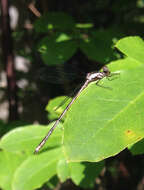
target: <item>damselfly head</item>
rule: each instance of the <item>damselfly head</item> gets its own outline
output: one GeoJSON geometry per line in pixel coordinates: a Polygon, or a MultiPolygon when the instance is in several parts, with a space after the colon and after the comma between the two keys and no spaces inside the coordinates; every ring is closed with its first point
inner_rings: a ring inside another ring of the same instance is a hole
{"type": "Polygon", "coordinates": [[[105,66],[104,65],[102,69],[106,76],[109,76],[110,75],[110,71],[109,71],[108,67],[105,66]]]}

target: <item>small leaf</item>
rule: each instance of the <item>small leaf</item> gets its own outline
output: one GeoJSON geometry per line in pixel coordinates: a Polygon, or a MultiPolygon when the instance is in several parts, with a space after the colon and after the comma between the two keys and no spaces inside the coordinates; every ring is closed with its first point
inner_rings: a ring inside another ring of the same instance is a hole
{"type": "Polygon", "coordinates": [[[50,114],[48,116],[50,120],[58,118],[63,111],[67,104],[70,102],[71,98],[69,97],[64,96],[61,96],[57,97],[53,99],[51,99],[46,107],[46,111],[50,114]],[[62,104],[63,103],[65,104],[62,104]]]}
{"type": "Polygon", "coordinates": [[[70,36],[65,33],[61,33],[56,40],[57,43],[66,41],[71,40],[70,36]]]}
{"type": "Polygon", "coordinates": [[[71,178],[72,180],[75,184],[84,188],[91,188],[93,187],[95,183],[95,179],[100,173],[100,172],[104,166],[104,162],[95,163],[85,162],[68,163],[65,159],[63,154],[63,158],[58,162],[57,171],[59,177],[62,183],[63,182],[67,180],[65,179],[71,178]]]}
{"type": "Polygon", "coordinates": [[[139,61],[140,63],[144,63],[144,53],[143,55],[144,49],[144,42],[140,37],[136,36],[134,37],[126,37],[118,41],[116,45],[114,46],[117,48],[126,55],[135,60],[135,61],[139,61]]]}
{"type": "Polygon", "coordinates": [[[70,173],[67,161],[66,162],[65,158],[61,158],[63,159],[59,160],[57,167],[57,173],[61,181],[62,182],[66,181],[66,178],[67,180],[70,176],[70,173]]]}
{"type": "Polygon", "coordinates": [[[95,27],[94,26],[94,24],[92,23],[77,23],[76,26],[76,28],[86,29],[91,28],[95,27]]]}
{"type": "Polygon", "coordinates": [[[86,162],[82,162],[84,163],[69,163],[69,165],[71,176],[72,181],[77,185],[81,186],[79,187],[88,188],[93,188],[94,186],[96,177],[98,177],[98,175],[99,175],[101,171],[104,166],[104,162],[94,163],[86,162]]]}

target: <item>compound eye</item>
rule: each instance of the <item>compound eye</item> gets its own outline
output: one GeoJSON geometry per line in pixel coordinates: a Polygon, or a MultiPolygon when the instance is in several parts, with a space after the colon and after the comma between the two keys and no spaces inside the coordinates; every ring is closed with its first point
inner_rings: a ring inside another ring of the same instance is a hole
{"type": "Polygon", "coordinates": [[[102,68],[104,73],[108,76],[110,73],[109,69],[105,66],[102,68]]]}
{"type": "Polygon", "coordinates": [[[105,66],[102,68],[104,70],[102,71],[106,73],[109,72],[108,68],[105,66]]]}

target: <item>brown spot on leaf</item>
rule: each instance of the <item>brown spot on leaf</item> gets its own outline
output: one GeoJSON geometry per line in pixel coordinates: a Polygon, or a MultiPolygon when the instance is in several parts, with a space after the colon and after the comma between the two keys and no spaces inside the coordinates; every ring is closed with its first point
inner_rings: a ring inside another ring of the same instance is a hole
{"type": "Polygon", "coordinates": [[[130,130],[127,130],[126,133],[129,134],[133,131],[130,130]]]}
{"type": "Polygon", "coordinates": [[[126,129],[125,134],[127,137],[127,138],[131,139],[135,137],[136,135],[137,134],[133,131],[131,130],[127,130],[126,129]]]}

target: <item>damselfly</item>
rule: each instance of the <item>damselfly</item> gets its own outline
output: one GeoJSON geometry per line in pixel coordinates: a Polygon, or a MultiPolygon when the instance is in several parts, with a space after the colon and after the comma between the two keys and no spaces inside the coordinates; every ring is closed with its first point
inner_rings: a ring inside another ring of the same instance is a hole
{"type": "Polygon", "coordinates": [[[36,146],[35,153],[36,153],[41,149],[48,139],[49,137],[57,126],[58,124],[64,116],[74,102],[83,90],[87,87],[89,83],[96,81],[96,84],[98,84],[100,80],[104,78],[105,77],[109,78],[110,77],[114,74],[117,74],[115,73],[110,73],[110,72],[106,66],[105,65],[102,69],[102,72],[93,72],[87,73],[85,82],[84,83],[81,87],[79,91],[77,93],[73,98],[71,101],[64,110],[62,114],[60,116],[56,121],[53,126],[49,131],[46,136],[45,136],[37,147],[36,146]]]}

